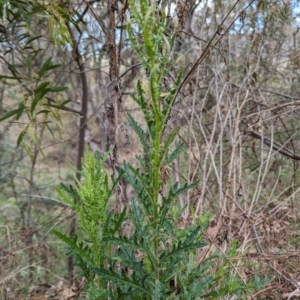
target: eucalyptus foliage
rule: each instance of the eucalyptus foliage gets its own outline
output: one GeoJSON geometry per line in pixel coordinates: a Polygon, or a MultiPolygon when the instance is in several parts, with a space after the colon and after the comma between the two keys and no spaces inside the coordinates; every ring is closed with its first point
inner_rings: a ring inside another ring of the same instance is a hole
{"type": "Polygon", "coordinates": [[[52,75],[54,69],[58,69],[62,66],[54,62],[53,56],[42,58],[43,48],[36,45],[43,44],[41,35],[34,34],[33,24],[43,27],[45,19],[48,24],[50,38],[56,46],[72,45],[72,40],[67,26],[68,22],[77,28],[76,17],[69,14],[65,7],[67,3],[62,4],[57,1],[26,1],[20,0],[8,1],[2,0],[0,3],[0,17],[2,21],[0,25],[0,45],[4,55],[0,57],[0,61],[5,65],[7,72],[0,75],[0,79],[10,97],[19,104],[5,113],[1,113],[0,118],[0,122],[9,119],[18,123],[22,129],[17,139],[17,146],[22,145],[33,161],[34,153],[32,145],[42,152],[41,145],[41,135],[45,126],[53,136],[55,131],[53,124],[61,137],[61,119],[60,110],[66,111],[70,111],[66,106],[71,100],[60,100],[61,92],[69,88],[56,83],[52,75]],[[4,58],[12,52],[20,62],[20,64],[13,63],[4,58]],[[22,91],[17,93],[15,88],[11,88],[11,81],[22,91]]]}

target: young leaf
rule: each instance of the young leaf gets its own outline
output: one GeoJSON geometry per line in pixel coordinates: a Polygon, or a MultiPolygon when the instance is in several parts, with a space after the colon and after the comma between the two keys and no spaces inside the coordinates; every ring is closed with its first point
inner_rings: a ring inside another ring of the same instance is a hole
{"type": "Polygon", "coordinates": [[[118,217],[115,221],[114,219],[114,227],[111,232],[113,234],[114,234],[120,229],[122,224],[125,220],[126,216],[127,206],[125,206],[122,212],[118,217]]]}
{"type": "Polygon", "coordinates": [[[20,134],[17,140],[17,146],[18,148],[21,143],[28,129],[28,125],[20,134]]]}
{"type": "Polygon", "coordinates": [[[20,102],[19,109],[20,111],[16,114],[16,118],[18,121],[21,116],[25,107],[23,101],[21,104],[20,102]]]}
{"type": "Polygon", "coordinates": [[[47,89],[44,89],[40,92],[37,94],[36,95],[32,102],[31,107],[31,113],[32,115],[39,101],[43,99],[43,98],[49,91],[49,89],[45,88],[47,89]]]}
{"type": "Polygon", "coordinates": [[[186,183],[182,188],[176,189],[172,189],[170,192],[170,196],[174,198],[178,196],[186,191],[187,191],[195,187],[199,184],[199,181],[196,181],[196,182],[189,184],[186,183]]]}
{"type": "Polygon", "coordinates": [[[50,83],[51,82],[44,82],[40,84],[39,84],[37,88],[36,88],[34,92],[36,93],[34,94],[37,94],[45,89],[50,83]]]}
{"type": "Polygon", "coordinates": [[[77,237],[71,238],[64,234],[56,230],[52,230],[53,233],[59,238],[71,247],[72,250],[77,252],[89,262],[92,263],[94,263],[93,258],[89,255],[91,254],[87,251],[87,247],[84,247],[84,245],[82,242],[77,244],[77,237]]]}
{"type": "Polygon", "coordinates": [[[163,286],[161,282],[159,280],[155,280],[155,287],[153,293],[152,299],[154,300],[158,300],[162,299],[164,295],[163,290],[163,286]]]}
{"type": "Polygon", "coordinates": [[[74,187],[70,186],[69,187],[62,183],[61,183],[59,188],[56,188],[56,190],[62,199],[62,200],[68,204],[74,209],[75,209],[74,199],[77,199],[78,197],[77,193],[76,192],[73,188],[74,187]],[[65,194],[67,193],[68,195],[65,194]]]}
{"type": "Polygon", "coordinates": [[[201,229],[200,226],[197,226],[191,233],[187,235],[184,241],[179,241],[178,245],[172,249],[173,250],[167,253],[163,253],[161,257],[164,261],[167,257],[170,257],[183,251],[200,248],[205,246],[207,244],[206,243],[199,241],[201,242],[194,242],[196,239],[201,229]]]}
{"type": "Polygon", "coordinates": [[[113,282],[121,286],[123,285],[132,287],[133,289],[141,291],[144,295],[147,295],[152,296],[152,291],[143,284],[142,280],[137,280],[139,279],[135,278],[134,273],[130,278],[123,270],[119,273],[115,272],[112,268],[106,269],[102,267],[93,267],[92,270],[101,277],[108,280],[113,282]]]}
{"type": "Polygon", "coordinates": [[[179,127],[178,126],[174,128],[172,132],[168,135],[166,140],[163,146],[163,148],[161,154],[160,161],[160,165],[162,165],[167,154],[170,146],[173,141],[174,141],[175,137],[179,131],[179,127]]]}
{"type": "Polygon", "coordinates": [[[49,71],[49,68],[51,64],[52,57],[49,57],[44,64],[40,70],[38,74],[39,78],[43,77],[43,76],[48,69],[49,71]]]}
{"type": "Polygon", "coordinates": [[[147,143],[147,135],[140,126],[130,114],[127,114],[127,115],[132,127],[133,127],[138,136],[141,143],[142,143],[143,147],[145,153],[148,153],[149,147],[147,143]]]}
{"type": "Polygon", "coordinates": [[[175,158],[176,160],[176,158],[183,149],[184,147],[184,143],[180,143],[182,144],[179,144],[173,152],[166,158],[165,163],[167,165],[169,165],[175,158]]]}
{"type": "Polygon", "coordinates": [[[21,108],[23,107],[19,108],[18,109],[7,112],[1,119],[0,117],[0,122],[13,116],[13,115],[17,115],[21,113],[22,113],[22,112],[24,108],[25,107],[21,108]]]}

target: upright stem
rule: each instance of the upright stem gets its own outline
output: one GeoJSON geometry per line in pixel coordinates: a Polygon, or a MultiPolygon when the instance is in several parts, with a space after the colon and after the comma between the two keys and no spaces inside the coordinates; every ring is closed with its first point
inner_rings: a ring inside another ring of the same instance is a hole
{"type": "Polygon", "coordinates": [[[152,92],[152,99],[155,122],[155,128],[156,134],[155,132],[154,151],[154,194],[155,192],[153,204],[154,216],[154,232],[155,236],[154,241],[154,251],[156,260],[155,261],[155,279],[159,281],[159,258],[158,260],[159,254],[158,252],[159,248],[158,228],[159,208],[159,203],[160,181],[160,154],[162,129],[161,122],[161,115],[159,101],[159,94],[157,90],[157,76],[150,78],[150,80],[155,82],[149,82],[153,89],[152,92]]]}
{"type": "MultiPolygon", "coordinates": [[[[158,250],[159,246],[158,233],[158,225],[159,209],[158,198],[159,200],[160,179],[160,170],[159,166],[160,152],[160,140],[161,142],[160,134],[159,130],[157,130],[156,135],[155,146],[154,169],[155,167],[154,173],[155,171],[154,178],[154,187],[155,195],[153,205],[154,205],[153,210],[154,208],[154,235],[155,233],[154,243],[155,263],[155,279],[159,281],[159,261],[158,259],[159,255],[158,250]]],[[[159,124],[157,124],[157,129],[160,129],[158,127],[159,124]]]]}

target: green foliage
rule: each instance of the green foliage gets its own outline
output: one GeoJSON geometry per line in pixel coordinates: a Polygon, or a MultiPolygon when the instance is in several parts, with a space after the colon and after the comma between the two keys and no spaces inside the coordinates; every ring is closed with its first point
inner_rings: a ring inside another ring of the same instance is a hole
{"type": "Polygon", "coordinates": [[[17,107],[12,107],[5,113],[0,116],[0,122],[13,117],[22,127],[21,131],[17,139],[17,146],[23,145],[24,148],[33,160],[33,147],[41,151],[41,139],[44,128],[48,129],[52,135],[54,125],[60,135],[61,120],[59,110],[70,111],[65,106],[70,100],[60,100],[56,94],[69,88],[55,83],[52,77],[51,71],[61,66],[52,62],[52,57],[48,57],[43,63],[42,55],[44,42],[40,40],[41,36],[33,35],[31,29],[35,24],[42,25],[45,20],[48,24],[50,37],[54,44],[60,46],[68,44],[72,46],[72,41],[69,30],[67,26],[68,22],[72,23],[76,28],[78,26],[73,16],[66,7],[67,3],[59,3],[56,1],[47,2],[34,0],[30,1],[14,0],[15,1],[1,1],[0,6],[0,17],[2,18],[4,26],[1,25],[1,29],[11,33],[8,35],[1,32],[0,43],[2,49],[6,49],[3,56],[0,56],[1,60],[11,74],[0,75],[7,92],[12,98],[17,101],[17,107]],[[17,64],[8,61],[3,57],[12,51],[16,52],[17,64]],[[18,84],[18,93],[10,87],[12,81],[18,84]]]}
{"type": "MultiPolygon", "coordinates": [[[[86,233],[86,242],[93,244],[93,251],[87,255],[83,254],[89,249],[87,245],[83,243],[77,243],[77,237],[70,238],[60,233],[55,231],[56,235],[65,242],[78,254],[84,257],[87,262],[93,265],[99,265],[102,261],[102,249],[100,249],[99,244],[102,239],[102,234],[101,225],[105,223],[107,217],[106,214],[106,208],[107,202],[111,195],[120,177],[113,181],[111,188],[108,181],[108,176],[103,166],[108,156],[108,154],[100,160],[99,153],[92,154],[86,149],[85,155],[82,164],[82,169],[81,174],[84,179],[84,183],[82,184],[78,181],[75,189],[71,186],[69,187],[63,184],[56,190],[62,199],[74,209],[78,216],[78,221],[81,228],[86,233]]],[[[120,176],[123,174],[120,171],[120,176]]]]}
{"type": "Polygon", "coordinates": [[[172,152],[171,146],[178,132],[178,127],[170,132],[165,131],[168,116],[180,81],[180,77],[167,94],[162,92],[162,82],[168,70],[168,59],[173,38],[166,38],[167,25],[164,12],[160,11],[161,22],[156,22],[158,12],[153,4],[149,8],[147,0],[130,1],[132,16],[128,29],[130,39],[149,76],[147,82],[137,82],[137,94],[132,96],[142,110],[147,128],[143,129],[133,117],[129,115],[129,120],[143,147],[146,159],[137,158],[141,164],[140,168],[124,162],[123,167],[118,169],[119,175],[117,179],[112,178],[111,188],[103,165],[107,155],[101,159],[97,153],[93,155],[86,150],[81,174],[84,178],[84,183],[78,182],[75,188],[62,185],[58,191],[63,200],[76,211],[80,226],[86,234],[86,238],[79,242],[77,237],[69,237],[56,231],[53,232],[70,247],[69,255],[74,255],[76,263],[81,269],[81,275],[87,279],[90,299],[102,299],[103,295],[111,299],[214,299],[230,294],[244,295],[248,287],[232,274],[228,283],[226,277],[232,270],[231,265],[225,260],[220,271],[212,274],[215,259],[220,259],[220,256],[213,256],[198,265],[196,261],[196,251],[206,245],[203,241],[200,226],[191,226],[180,230],[176,224],[177,219],[172,213],[177,197],[196,186],[197,182],[179,187],[178,183],[171,184],[169,190],[166,186],[166,181],[162,176],[162,170],[175,159],[184,148],[181,144],[172,152]],[[135,193],[127,212],[125,208],[121,213],[107,210],[107,204],[122,175],[131,186],[135,193]],[[138,27],[141,43],[136,42],[134,28],[138,27]],[[127,226],[131,227],[126,233],[123,229],[127,226]]]}
{"type": "MultiPolygon", "coordinates": [[[[200,227],[193,227],[182,229],[176,228],[175,219],[170,215],[166,213],[159,214],[159,219],[153,219],[153,204],[149,199],[151,194],[142,193],[142,186],[137,184],[135,188],[139,199],[132,201],[128,217],[125,208],[121,214],[107,210],[104,215],[104,208],[113,189],[109,187],[106,173],[103,167],[104,159],[100,160],[99,155],[87,153],[83,162],[83,174],[86,181],[74,188],[63,186],[58,190],[63,199],[73,207],[79,217],[79,224],[86,234],[85,241],[78,241],[77,237],[71,238],[57,231],[53,232],[70,247],[70,254],[75,257],[76,263],[81,269],[81,275],[87,279],[90,299],[101,299],[101,295],[109,295],[113,300],[122,297],[126,299],[194,299],[206,297],[212,299],[225,294],[240,292],[245,288],[235,276],[230,276],[231,280],[227,282],[222,272],[230,271],[230,265],[226,262],[215,276],[209,274],[209,270],[213,265],[212,260],[207,260],[199,265],[195,263],[195,250],[206,245],[201,240],[200,227]],[[120,230],[123,224],[131,220],[133,227],[133,233],[128,235],[121,235],[120,230]],[[214,289],[217,281],[219,290],[214,289]],[[71,202],[74,198],[78,199],[76,203],[71,202]],[[90,210],[97,210],[93,215],[90,210]],[[107,290],[108,283],[111,288],[107,290]],[[141,253],[140,258],[137,253],[141,253]]],[[[174,185],[160,207],[160,213],[170,206],[172,196],[186,190],[188,185],[181,189],[174,185]]],[[[140,174],[138,170],[128,166],[124,168],[124,176],[129,180],[139,182],[145,174],[140,174]],[[134,169],[139,176],[129,171],[134,169]]],[[[229,253],[236,256],[236,247],[229,253]]]]}
{"type": "MultiPolygon", "coordinates": [[[[34,72],[32,65],[32,59],[29,54],[26,61],[26,76],[22,80],[22,84],[24,87],[25,94],[22,100],[7,86],[7,90],[10,95],[19,102],[18,108],[9,111],[0,118],[0,121],[3,121],[14,116],[17,121],[21,120],[25,125],[22,130],[17,139],[17,146],[23,145],[26,150],[32,158],[32,152],[29,144],[24,137],[28,136],[29,140],[41,150],[41,141],[39,137],[39,129],[45,125],[52,134],[52,131],[50,125],[54,120],[57,124],[61,122],[58,110],[66,110],[65,106],[69,101],[69,100],[61,102],[61,103],[48,96],[55,93],[63,91],[67,89],[67,87],[52,84],[47,77],[48,77],[50,71],[59,67],[61,65],[52,64],[52,57],[49,57],[44,63],[38,71],[34,72]]],[[[13,66],[3,59],[7,66],[13,73],[16,76],[12,79],[18,79],[19,71],[13,66]]],[[[7,76],[0,76],[0,78],[8,80],[7,76]]]]}

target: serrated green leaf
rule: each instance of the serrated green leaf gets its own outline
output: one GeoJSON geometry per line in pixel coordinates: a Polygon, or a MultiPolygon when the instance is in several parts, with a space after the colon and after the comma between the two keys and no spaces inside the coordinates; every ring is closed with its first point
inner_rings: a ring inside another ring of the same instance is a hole
{"type": "Polygon", "coordinates": [[[143,148],[145,153],[148,153],[149,149],[147,142],[147,135],[135,120],[130,114],[127,114],[129,120],[131,125],[137,134],[141,143],[142,143],[143,148]]]}
{"type": "MultiPolygon", "coordinates": [[[[163,206],[161,208],[159,218],[160,222],[160,226],[163,227],[163,225],[167,225],[164,223],[168,220],[167,215],[171,206],[172,200],[175,199],[171,196],[172,197],[163,197],[163,206]]],[[[174,232],[174,228],[168,228],[169,232],[171,230],[173,234],[174,232]]]]}
{"type": "Polygon", "coordinates": [[[179,144],[173,152],[167,157],[165,161],[166,165],[168,165],[175,160],[182,151],[184,147],[184,143],[180,143],[182,144],[179,144]]]}
{"type": "Polygon", "coordinates": [[[172,132],[168,134],[166,141],[165,141],[161,152],[160,161],[160,167],[164,162],[166,156],[167,156],[169,149],[169,148],[171,144],[174,140],[176,136],[179,131],[179,127],[178,126],[174,128],[172,132]]]}
{"type": "Polygon", "coordinates": [[[112,234],[115,234],[120,229],[122,224],[124,221],[126,217],[127,206],[125,206],[122,211],[122,212],[118,217],[116,221],[115,219],[114,226],[114,227],[112,231],[112,234]]]}
{"type": "Polygon", "coordinates": [[[142,243],[138,242],[137,239],[133,238],[128,238],[125,236],[121,236],[117,237],[113,236],[103,236],[102,241],[105,242],[117,245],[129,246],[127,247],[134,249],[139,249],[144,251],[148,251],[147,250],[142,243]]]}
{"type": "Polygon", "coordinates": [[[53,233],[60,239],[70,246],[72,250],[77,252],[89,262],[93,264],[94,262],[93,258],[90,255],[89,251],[86,250],[89,248],[82,243],[77,243],[77,237],[71,238],[64,234],[56,230],[52,230],[53,233]]]}
{"type": "Polygon", "coordinates": [[[144,199],[141,204],[143,205],[148,214],[150,214],[149,207],[147,207],[148,204],[152,202],[152,194],[151,194],[149,182],[150,182],[149,178],[145,175],[141,174],[138,169],[133,168],[132,166],[126,163],[124,165],[124,171],[125,171],[124,175],[127,181],[130,183],[139,199],[144,199]]]}
{"type": "Polygon", "coordinates": [[[137,277],[143,277],[148,274],[144,270],[142,261],[137,261],[135,255],[135,251],[126,245],[120,245],[119,250],[119,254],[116,260],[127,267],[128,268],[129,268],[135,273],[137,277]]]}
{"type": "Polygon", "coordinates": [[[71,185],[70,187],[69,187],[62,183],[61,183],[59,187],[57,188],[56,189],[57,193],[58,193],[62,200],[68,204],[74,209],[75,207],[74,199],[77,199],[78,197],[77,193],[76,192],[71,185]]]}
{"type": "Polygon", "coordinates": [[[138,290],[142,292],[146,295],[152,296],[152,292],[143,285],[140,284],[143,283],[139,280],[135,280],[137,279],[132,277],[127,276],[123,269],[119,274],[111,269],[107,269],[100,267],[93,267],[92,270],[101,277],[105,279],[113,282],[117,284],[122,286],[123,285],[129,286],[136,290],[138,290]]]}
{"type": "Polygon", "coordinates": [[[171,196],[172,197],[174,198],[187,191],[195,187],[199,184],[199,181],[196,181],[196,182],[189,184],[186,183],[183,187],[175,190],[172,189],[170,192],[171,196]]]}
{"type": "Polygon", "coordinates": [[[163,287],[160,281],[156,280],[155,281],[155,285],[152,298],[154,300],[158,300],[163,299],[163,287]]]}
{"type": "Polygon", "coordinates": [[[147,126],[150,136],[151,140],[154,140],[155,138],[154,118],[152,109],[149,109],[148,104],[148,103],[145,99],[143,94],[144,94],[141,81],[139,80],[137,84],[138,97],[136,97],[133,95],[132,94],[133,99],[137,102],[143,113],[144,117],[146,121],[147,126]]]}
{"type": "MultiPolygon", "coordinates": [[[[141,240],[141,243],[148,234],[148,230],[151,225],[148,222],[148,224],[143,220],[146,218],[151,218],[153,214],[153,209],[152,205],[146,200],[148,199],[140,201],[144,208],[143,212],[139,206],[139,205],[135,199],[132,199],[131,204],[130,216],[133,223],[134,227],[138,229],[135,232],[136,237],[141,240]]],[[[150,261],[151,260],[153,260],[152,255],[153,254],[148,253],[150,261]]],[[[149,241],[149,240],[145,240],[144,243],[150,242],[149,241]]],[[[142,199],[144,198],[140,198],[138,199],[142,199]]]]}
{"type": "Polygon", "coordinates": [[[182,77],[182,72],[180,72],[175,84],[171,89],[168,95],[164,98],[162,116],[163,116],[162,123],[165,126],[168,120],[170,112],[171,109],[176,97],[178,88],[180,85],[182,77]]]}
{"type": "Polygon", "coordinates": [[[206,243],[202,242],[198,242],[194,243],[194,241],[197,237],[200,230],[200,226],[198,226],[189,234],[183,242],[180,241],[177,246],[172,249],[172,251],[163,253],[160,258],[162,263],[163,262],[166,261],[166,260],[171,258],[174,256],[176,256],[185,251],[194,250],[201,248],[207,245],[206,243]]]}

